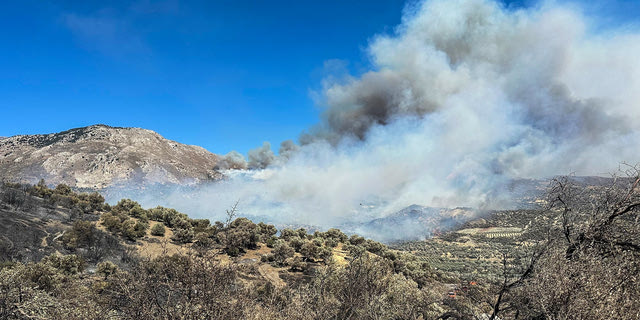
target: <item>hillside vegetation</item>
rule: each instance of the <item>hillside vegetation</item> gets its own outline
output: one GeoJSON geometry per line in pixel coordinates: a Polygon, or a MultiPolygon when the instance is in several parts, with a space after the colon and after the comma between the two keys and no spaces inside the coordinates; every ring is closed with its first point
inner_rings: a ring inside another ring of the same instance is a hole
{"type": "Polygon", "coordinates": [[[110,206],[99,193],[77,193],[64,184],[50,189],[43,181],[36,185],[3,184],[0,190],[0,215],[3,231],[0,241],[0,318],[5,319],[613,319],[635,319],[639,318],[638,285],[640,254],[638,211],[640,203],[637,174],[633,179],[616,179],[609,185],[596,188],[578,187],[568,179],[558,179],[551,185],[546,210],[497,211],[484,218],[469,222],[456,231],[439,235],[426,241],[386,245],[335,229],[310,234],[304,229],[283,229],[237,216],[236,208],[229,208],[225,222],[194,219],[173,209],[161,207],[146,209],[128,198],[110,206]]]}

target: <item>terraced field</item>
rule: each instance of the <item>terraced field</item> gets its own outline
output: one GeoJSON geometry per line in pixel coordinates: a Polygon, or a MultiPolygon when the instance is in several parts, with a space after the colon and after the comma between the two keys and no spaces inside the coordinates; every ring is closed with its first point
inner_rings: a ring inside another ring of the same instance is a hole
{"type": "Polygon", "coordinates": [[[523,228],[513,227],[489,227],[487,228],[472,228],[464,229],[457,231],[458,233],[472,235],[477,235],[484,236],[488,238],[513,238],[519,236],[521,236],[523,232],[523,228]]]}
{"type": "Polygon", "coordinates": [[[543,228],[545,217],[539,211],[531,210],[495,211],[482,218],[468,222],[460,228],[423,241],[416,241],[402,242],[391,244],[392,249],[406,250],[426,258],[431,266],[443,274],[469,281],[494,281],[502,272],[503,268],[502,264],[505,253],[510,261],[518,262],[521,258],[526,257],[532,246],[539,237],[543,228]]]}

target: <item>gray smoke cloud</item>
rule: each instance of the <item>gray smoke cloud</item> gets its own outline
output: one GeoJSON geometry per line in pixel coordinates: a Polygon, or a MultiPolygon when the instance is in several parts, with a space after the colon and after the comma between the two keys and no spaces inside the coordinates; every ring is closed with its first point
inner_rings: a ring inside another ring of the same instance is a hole
{"type": "Polygon", "coordinates": [[[247,161],[242,154],[236,151],[232,151],[221,157],[215,168],[217,170],[229,170],[264,169],[272,165],[283,165],[301,148],[292,141],[294,140],[286,140],[281,143],[277,156],[271,149],[271,144],[268,142],[264,142],[262,146],[251,150],[248,153],[249,160],[247,161]]]}
{"type": "Polygon", "coordinates": [[[243,155],[236,151],[232,151],[221,157],[215,169],[220,170],[242,170],[248,168],[248,164],[243,155]]]}
{"type": "Polygon", "coordinates": [[[299,151],[299,146],[295,144],[296,143],[292,140],[286,140],[282,142],[281,141],[280,147],[278,152],[279,160],[285,162],[287,161],[299,151]]]}
{"type": "Polygon", "coordinates": [[[466,206],[490,208],[503,202],[496,190],[511,179],[547,177],[558,174],[598,175],[613,171],[621,161],[638,162],[640,140],[640,62],[640,34],[637,30],[593,32],[588,19],[576,8],[552,4],[524,10],[508,10],[491,0],[432,0],[407,8],[402,23],[393,34],[373,37],[367,51],[374,68],[361,75],[325,80],[322,102],[325,108],[321,122],[301,138],[301,147],[287,141],[281,146],[279,158],[274,155],[268,143],[249,153],[248,168],[261,169],[228,171],[228,181],[206,187],[187,206],[180,203],[186,195],[177,193],[167,198],[167,204],[214,218],[239,198],[243,213],[276,221],[332,226],[345,222],[365,221],[386,216],[412,204],[442,207],[466,206]]]}
{"type": "Polygon", "coordinates": [[[258,148],[250,150],[248,153],[248,159],[249,157],[248,165],[250,169],[263,169],[274,163],[277,159],[275,155],[271,149],[271,146],[269,142],[264,142],[262,146],[258,148]]]}

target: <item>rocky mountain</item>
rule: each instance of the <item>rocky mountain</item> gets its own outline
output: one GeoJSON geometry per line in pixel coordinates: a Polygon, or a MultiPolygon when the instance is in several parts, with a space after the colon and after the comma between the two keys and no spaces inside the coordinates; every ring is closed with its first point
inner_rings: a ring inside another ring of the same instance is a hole
{"type": "Polygon", "coordinates": [[[34,183],[44,178],[48,184],[64,183],[79,188],[101,189],[110,186],[126,185],[133,182],[139,185],[166,184],[186,184],[219,179],[223,176],[214,169],[220,157],[201,147],[183,144],[166,139],[154,131],[138,128],[111,127],[106,125],[95,125],[86,127],[72,129],[57,133],[33,135],[21,135],[0,139],[0,179],[5,181],[34,183]]]}

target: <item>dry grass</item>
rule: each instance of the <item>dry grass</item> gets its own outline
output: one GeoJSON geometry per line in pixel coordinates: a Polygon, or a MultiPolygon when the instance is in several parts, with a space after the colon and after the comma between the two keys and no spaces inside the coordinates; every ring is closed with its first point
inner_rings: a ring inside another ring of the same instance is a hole
{"type": "Polygon", "coordinates": [[[348,264],[348,262],[346,258],[348,254],[348,252],[344,250],[343,249],[343,245],[344,244],[340,243],[334,248],[333,249],[333,258],[336,264],[340,266],[343,266],[348,264]]]}
{"type": "Polygon", "coordinates": [[[272,254],[272,248],[267,247],[264,243],[258,243],[258,248],[254,250],[247,250],[245,254],[238,258],[236,258],[244,263],[254,264],[258,265],[257,269],[259,273],[264,279],[268,281],[276,287],[281,288],[287,285],[279,276],[279,272],[287,268],[278,268],[274,267],[267,263],[262,263],[260,258],[264,255],[272,254]]]}
{"type": "Polygon", "coordinates": [[[185,254],[189,253],[191,245],[189,244],[185,244],[179,245],[172,242],[170,238],[174,235],[170,228],[166,227],[164,236],[154,236],[149,233],[152,227],[161,222],[149,221],[150,227],[147,231],[147,235],[142,239],[136,247],[140,256],[151,258],[155,258],[162,255],[185,254]],[[153,240],[149,241],[151,239],[160,240],[157,242],[153,240]]]}
{"type": "Polygon", "coordinates": [[[272,249],[266,246],[266,244],[260,243],[257,244],[258,248],[255,250],[247,250],[245,254],[242,257],[242,259],[256,259],[256,261],[260,261],[261,256],[270,254],[272,253],[272,249]]]}
{"type": "MultiPolygon", "coordinates": [[[[143,238],[139,240],[133,245],[127,245],[135,248],[141,257],[150,258],[155,258],[163,255],[186,254],[190,252],[190,245],[188,244],[179,245],[172,242],[171,239],[173,233],[170,228],[166,227],[164,236],[152,236],[150,233],[151,228],[160,222],[153,221],[149,221],[150,227],[147,231],[147,235],[143,238]]],[[[96,222],[96,228],[109,233],[109,232],[100,222],[96,222]]],[[[130,218],[137,221],[138,219],[134,218],[130,218]]]]}
{"type": "Polygon", "coordinates": [[[270,265],[265,263],[261,263],[258,268],[259,273],[267,280],[276,287],[279,288],[286,286],[286,284],[280,277],[278,273],[286,268],[276,268],[270,265]]]}

